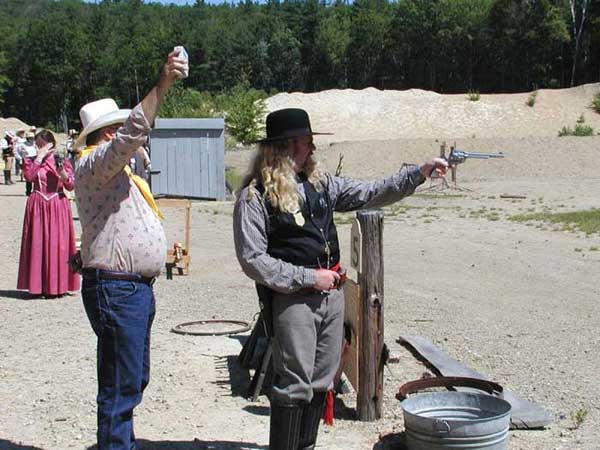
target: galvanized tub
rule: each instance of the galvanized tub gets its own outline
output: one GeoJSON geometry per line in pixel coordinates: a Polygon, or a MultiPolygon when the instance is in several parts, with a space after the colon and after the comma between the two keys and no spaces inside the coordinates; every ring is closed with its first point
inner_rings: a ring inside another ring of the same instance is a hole
{"type": "Polygon", "coordinates": [[[404,413],[404,417],[406,432],[406,450],[438,450],[459,449],[506,450],[508,443],[511,405],[502,399],[490,395],[467,392],[436,392],[412,395],[401,402],[404,413]]]}

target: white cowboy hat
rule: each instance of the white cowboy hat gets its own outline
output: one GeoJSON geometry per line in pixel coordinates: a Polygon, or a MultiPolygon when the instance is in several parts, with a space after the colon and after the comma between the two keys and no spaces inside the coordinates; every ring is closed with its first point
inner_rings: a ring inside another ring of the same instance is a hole
{"type": "Polygon", "coordinates": [[[116,124],[123,123],[131,113],[131,109],[120,109],[114,100],[109,98],[105,98],[84,105],[80,110],[80,117],[83,128],[75,143],[75,148],[85,146],[86,139],[89,134],[104,127],[116,124]]]}

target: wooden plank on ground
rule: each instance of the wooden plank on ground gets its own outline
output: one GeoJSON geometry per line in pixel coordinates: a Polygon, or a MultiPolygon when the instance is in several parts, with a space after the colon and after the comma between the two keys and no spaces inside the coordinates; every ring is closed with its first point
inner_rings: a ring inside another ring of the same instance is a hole
{"type": "MultiPolygon", "coordinates": [[[[432,343],[426,338],[419,336],[400,336],[397,342],[408,348],[436,370],[440,375],[447,376],[455,376],[468,377],[488,380],[487,376],[476,371],[464,365],[451,357],[432,343]]],[[[542,407],[519,397],[511,391],[504,389],[502,397],[512,405],[511,418],[511,429],[522,429],[543,428],[553,422],[553,416],[549,411],[542,407]]],[[[456,390],[467,390],[470,388],[461,388],[459,386],[456,390]]]]}

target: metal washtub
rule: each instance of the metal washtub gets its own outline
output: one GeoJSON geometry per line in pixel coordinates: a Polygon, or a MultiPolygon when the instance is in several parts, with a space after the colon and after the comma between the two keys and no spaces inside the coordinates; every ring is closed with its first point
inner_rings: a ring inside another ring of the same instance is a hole
{"type": "Polygon", "coordinates": [[[508,443],[511,405],[502,399],[492,395],[470,392],[444,392],[422,393],[406,397],[406,391],[403,396],[398,394],[398,398],[405,397],[401,404],[403,409],[406,432],[406,450],[430,450],[467,449],[490,450],[506,450],[508,443]]]}

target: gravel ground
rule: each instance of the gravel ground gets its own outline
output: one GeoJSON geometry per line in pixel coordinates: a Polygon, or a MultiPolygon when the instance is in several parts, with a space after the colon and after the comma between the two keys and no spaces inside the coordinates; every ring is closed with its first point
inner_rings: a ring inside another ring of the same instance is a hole
{"type": "MultiPolygon", "coordinates": [[[[403,430],[402,410],[394,396],[401,383],[420,377],[427,370],[395,341],[401,335],[423,335],[462,363],[488,375],[522,397],[550,409],[555,422],[545,430],[510,432],[509,450],[600,450],[600,415],[598,283],[600,264],[600,236],[559,230],[548,224],[510,222],[509,215],[530,212],[555,212],[599,208],[600,186],[596,166],[600,137],[556,139],[556,132],[564,125],[572,126],[581,113],[598,130],[600,118],[589,111],[590,98],[600,88],[598,84],[560,91],[541,91],[534,108],[523,106],[528,94],[481,96],[480,102],[467,102],[463,96],[443,96],[424,92],[334,91],[310,95],[279,95],[270,100],[269,107],[305,106],[311,113],[315,130],[336,131],[336,136],[318,140],[323,169],[333,171],[343,154],[343,174],[367,179],[387,174],[405,162],[418,163],[438,152],[442,138],[470,151],[506,152],[505,160],[471,161],[459,168],[458,186],[467,190],[419,193],[386,210],[384,239],[385,285],[385,340],[398,361],[385,372],[384,418],[368,424],[353,420],[354,394],[339,397],[334,427],[323,427],[317,448],[339,450],[389,450],[401,448],[379,437],[403,430]],[[521,195],[524,199],[501,199],[502,194],[521,195]]],[[[244,396],[250,375],[234,362],[248,333],[231,337],[196,337],[173,334],[170,328],[182,322],[212,318],[252,321],[258,309],[253,283],[241,273],[234,254],[231,225],[233,202],[193,202],[191,242],[192,267],[189,276],[161,277],[156,284],[157,314],[153,330],[152,380],[136,413],[136,434],[146,450],[264,449],[268,447],[268,403],[263,396],[254,404],[244,396]]],[[[1,226],[0,259],[0,450],[46,450],[89,449],[95,441],[95,340],[78,295],[56,300],[28,300],[26,295],[15,290],[25,197],[23,182],[12,186],[0,185],[1,226]]],[[[169,242],[183,241],[184,212],[170,209],[165,222],[169,242]]],[[[351,215],[338,217],[343,263],[348,266],[351,215]]],[[[241,173],[248,164],[250,151],[227,152],[226,163],[241,173]]]]}
{"type": "MultiPolygon", "coordinates": [[[[477,192],[458,192],[451,196],[419,194],[404,201],[405,208],[388,209],[385,224],[385,340],[400,360],[386,371],[384,419],[370,424],[352,420],[353,394],[344,395],[336,406],[337,423],[322,430],[320,449],[373,449],[382,434],[402,430],[402,412],[394,396],[400,383],[419,377],[426,369],[394,341],[402,334],[417,334],[427,337],[457,359],[495,379],[519,395],[551,409],[556,421],[545,431],[511,432],[510,450],[595,449],[600,436],[594,424],[600,423],[597,299],[600,291],[596,282],[600,258],[600,238],[507,221],[508,215],[529,210],[571,210],[597,206],[600,186],[593,178],[471,181],[463,186],[477,192]],[[500,199],[500,193],[517,191],[527,196],[524,200],[500,199]],[[578,427],[573,418],[579,410],[588,414],[578,427]]],[[[158,312],[153,333],[153,377],[142,404],[136,411],[137,434],[146,449],[266,449],[268,440],[268,403],[264,397],[254,404],[243,397],[249,374],[234,363],[243,337],[191,337],[170,333],[171,326],[186,321],[215,318],[251,321],[257,309],[253,285],[239,270],[232,245],[231,219],[232,203],[196,202],[192,214],[191,275],[157,281],[158,312]]],[[[57,300],[29,300],[14,290],[24,201],[20,184],[0,188],[4,213],[0,219],[5,238],[0,244],[0,311],[3,325],[0,330],[0,450],[89,448],[95,440],[95,341],[78,296],[57,300]]],[[[183,239],[183,214],[173,209],[165,222],[170,241],[183,239]]],[[[349,217],[339,217],[344,262],[348,263],[349,217]]]]}

